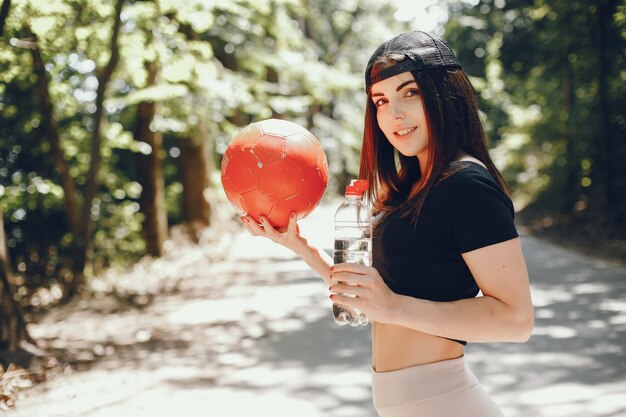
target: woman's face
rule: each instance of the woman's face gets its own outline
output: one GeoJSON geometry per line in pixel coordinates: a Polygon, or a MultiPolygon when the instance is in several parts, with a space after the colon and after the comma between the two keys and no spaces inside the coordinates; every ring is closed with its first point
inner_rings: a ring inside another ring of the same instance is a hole
{"type": "Polygon", "coordinates": [[[424,166],[428,155],[429,136],[426,116],[419,87],[413,76],[410,72],[405,72],[375,83],[371,88],[371,97],[376,108],[378,125],[392,146],[405,156],[416,156],[420,161],[420,165],[424,166]]]}

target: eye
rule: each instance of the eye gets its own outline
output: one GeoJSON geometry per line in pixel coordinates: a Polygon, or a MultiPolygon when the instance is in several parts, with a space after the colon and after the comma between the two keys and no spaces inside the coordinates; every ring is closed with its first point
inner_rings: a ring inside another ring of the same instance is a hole
{"type": "Polygon", "coordinates": [[[410,89],[406,92],[405,97],[410,97],[419,96],[420,93],[418,89],[410,89]]]}
{"type": "Polygon", "coordinates": [[[376,107],[379,107],[387,102],[387,100],[383,98],[376,100],[374,103],[376,107]]]}

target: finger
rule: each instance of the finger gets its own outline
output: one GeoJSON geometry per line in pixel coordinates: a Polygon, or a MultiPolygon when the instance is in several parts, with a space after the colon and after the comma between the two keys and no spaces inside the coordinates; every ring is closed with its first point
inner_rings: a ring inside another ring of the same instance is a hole
{"type": "Polygon", "coordinates": [[[249,216],[245,216],[244,220],[245,222],[244,224],[246,227],[253,235],[258,236],[265,236],[265,232],[263,228],[258,225],[257,221],[252,218],[249,216]]]}
{"type": "Polygon", "coordinates": [[[336,284],[329,287],[329,291],[334,294],[349,294],[361,297],[365,294],[365,289],[361,287],[353,285],[346,284],[340,283],[341,284],[336,284]]]}
{"type": "Polygon", "coordinates": [[[331,275],[331,280],[335,283],[344,283],[362,286],[366,284],[367,280],[366,280],[364,275],[357,274],[350,272],[344,271],[346,272],[339,272],[333,271],[331,275]]]}
{"type": "Polygon", "coordinates": [[[365,265],[354,263],[338,263],[333,266],[333,271],[337,272],[341,272],[345,271],[360,274],[366,274],[370,267],[365,265]]]}
{"type": "Polygon", "coordinates": [[[241,217],[240,218],[241,222],[245,230],[246,229],[249,233],[253,233],[252,232],[249,227],[246,220],[243,216],[241,217]]]}
{"type": "Polygon", "coordinates": [[[333,303],[343,305],[343,306],[350,307],[359,308],[360,304],[360,299],[358,298],[351,297],[338,294],[334,294],[330,296],[333,302],[333,303]]]}
{"type": "Polygon", "coordinates": [[[258,236],[259,234],[251,228],[251,227],[248,223],[248,222],[244,220],[243,223],[244,228],[253,236],[258,236]]]}
{"type": "Polygon", "coordinates": [[[298,231],[297,218],[295,212],[292,212],[290,215],[289,221],[287,229],[287,233],[291,235],[294,234],[298,234],[299,230],[298,231]]]}
{"type": "Polygon", "coordinates": [[[261,216],[261,225],[267,234],[267,235],[271,236],[275,236],[279,233],[276,230],[265,216],[261,216]]]}

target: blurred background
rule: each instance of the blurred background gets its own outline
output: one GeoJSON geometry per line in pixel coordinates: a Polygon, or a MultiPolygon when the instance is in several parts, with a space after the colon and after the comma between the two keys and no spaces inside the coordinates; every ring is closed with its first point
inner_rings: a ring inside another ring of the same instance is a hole
{"type": "Polygon", "coordinates": [[[19,330],[37,312],[51,308],[80,293],[90,279],[112,269],[127,268],[145,257],[160,257],[172,246],[172,230],[180,230],[188,239],[198,241],[203,230],[219,231],[238,217],[225,198],[220,185],[220,162],[230,139],[247,123],[269,118],[283,118],[304,125],[322,142],[332,175],[325,198],[334,198],[358,171],[364,105],[363,70],[373,48],[404,30],[425,30],[446,38],[458,55],[481,98],[482,115],[493,157],[511,187],[520,221],[531,229],[622,256],[626,242],[626,0],[451,0],[447,1],[309,0],[138,1],[134,0],[1,0],[0,21],[0,221],[1,307],[0,346],[10,346],[27,336],[19,330]]]}

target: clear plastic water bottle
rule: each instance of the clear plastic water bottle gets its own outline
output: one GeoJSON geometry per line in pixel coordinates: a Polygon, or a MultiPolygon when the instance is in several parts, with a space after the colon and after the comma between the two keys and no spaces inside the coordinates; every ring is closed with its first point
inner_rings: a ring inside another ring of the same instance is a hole
{"type": "MultiPolygon", "coordinates": [[[[338,208],[335,215],[334,263],[356,263],[370,266],[372,255],[372,221],[369,208],[362,198],[367,187],[367,181],[359,180],[358,182],[347,186],[345,195],[346,199],[338,208]]],[[[348,324],[352,326],[364,325],[368,324],[368,318],[357,309],[349,308],[333,303],[333,311],[335,322],[339,325],[348,324]]]]}

